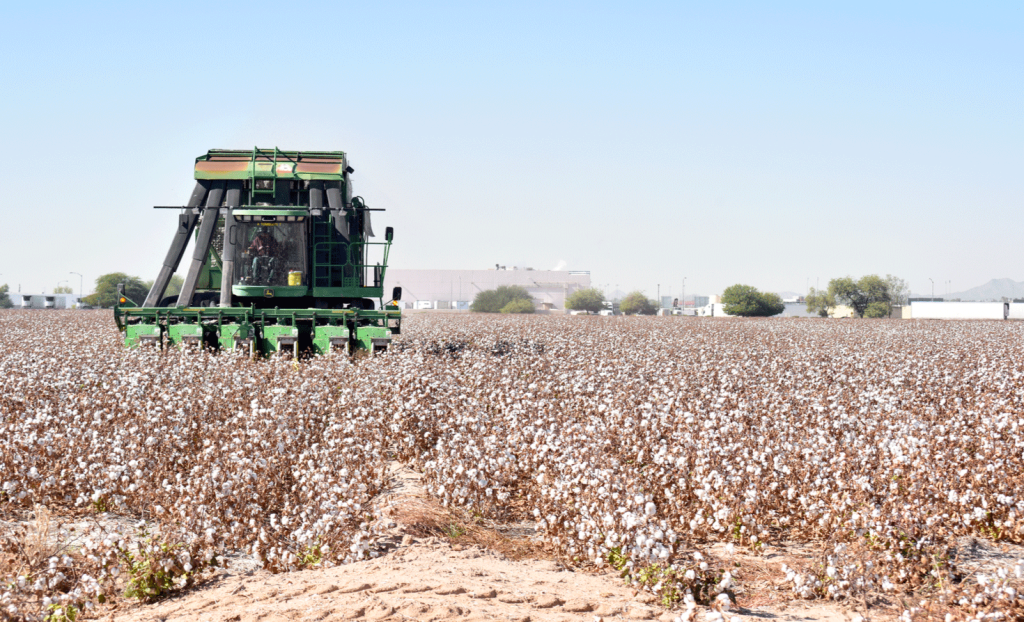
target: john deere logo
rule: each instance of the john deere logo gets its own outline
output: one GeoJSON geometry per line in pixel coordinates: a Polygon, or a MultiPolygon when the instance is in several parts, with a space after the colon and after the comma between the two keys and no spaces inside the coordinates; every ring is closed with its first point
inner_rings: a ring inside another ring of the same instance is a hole
{"type": "Polygon", "coordinates": [[[269,288],[264,290],[264,296],[268,298],[270,298],[274,297],[274,290],[269,288]]]}

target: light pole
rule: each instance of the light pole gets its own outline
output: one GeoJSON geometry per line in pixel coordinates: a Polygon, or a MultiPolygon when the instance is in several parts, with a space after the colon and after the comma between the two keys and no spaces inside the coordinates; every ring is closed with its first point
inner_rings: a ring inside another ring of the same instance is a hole
{"type": "Polygon", "coordinates": [[[931,298],[934,299],[934,281],[933,279],[929,277],[929,281],[931,282],[931,298]]]}
{"type": "Polygon", "coordinates": [[[78,275],[80,278],[79,300],[79,304],[80,303],[82,296],[82,287],[83,279],[81,274],[76,272],[71,272],[68,274],[78,275]]]}

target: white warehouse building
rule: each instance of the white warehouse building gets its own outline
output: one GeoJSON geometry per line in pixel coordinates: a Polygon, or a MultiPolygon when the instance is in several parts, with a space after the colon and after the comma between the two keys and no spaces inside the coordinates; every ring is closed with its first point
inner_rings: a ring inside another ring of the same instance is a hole
{"type": "Polygon", "coordinates": [[[590,271],[561,271],[522,269],[458,270],[390,269],[386,271],[384,286],[385,297],[390,296],[393,288],[398,286],[403,288],[401,309],[468,310],[477,293],[503,286],[517,285],[526,289],[531,295],[538,310],[564,311],[565,299],[575,291],[591,287],[590,271]]]}

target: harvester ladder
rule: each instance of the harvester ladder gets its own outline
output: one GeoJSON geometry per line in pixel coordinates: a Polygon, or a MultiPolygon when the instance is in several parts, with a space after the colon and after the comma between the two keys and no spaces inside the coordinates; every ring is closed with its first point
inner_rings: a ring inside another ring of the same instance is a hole
{"type": "Polygon", "coordinates": [[[275,146],[273,152],[273,157],[270,174],[268,175],[258,173],[258,168],[259,157],[266,153],[257,147],[254,147],[252,157],[252,172],[250,189],[253,195],[252,203],[256,203],[255,196],[256,193],[269,194],[276,197],[277,165],[278,148],[275,146]],[[257,178],[263,181],[269,180],[269,187],[258,187],[257,178]]]}

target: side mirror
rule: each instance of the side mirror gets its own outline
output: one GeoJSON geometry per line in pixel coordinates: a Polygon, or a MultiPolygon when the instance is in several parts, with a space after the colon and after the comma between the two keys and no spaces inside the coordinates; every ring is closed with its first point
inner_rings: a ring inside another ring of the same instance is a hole
{"type": "Polygon", "coordinates": [[[385,238],[387,242],[392,242],[393,238],[393,227],[387,226],[385,232],[385,238]]]}
{"type": "Polygon", "coordinates": [[[400,301],[402,296],[402,287],[398,286],[393,288],[392,301],[400,301]]]}

